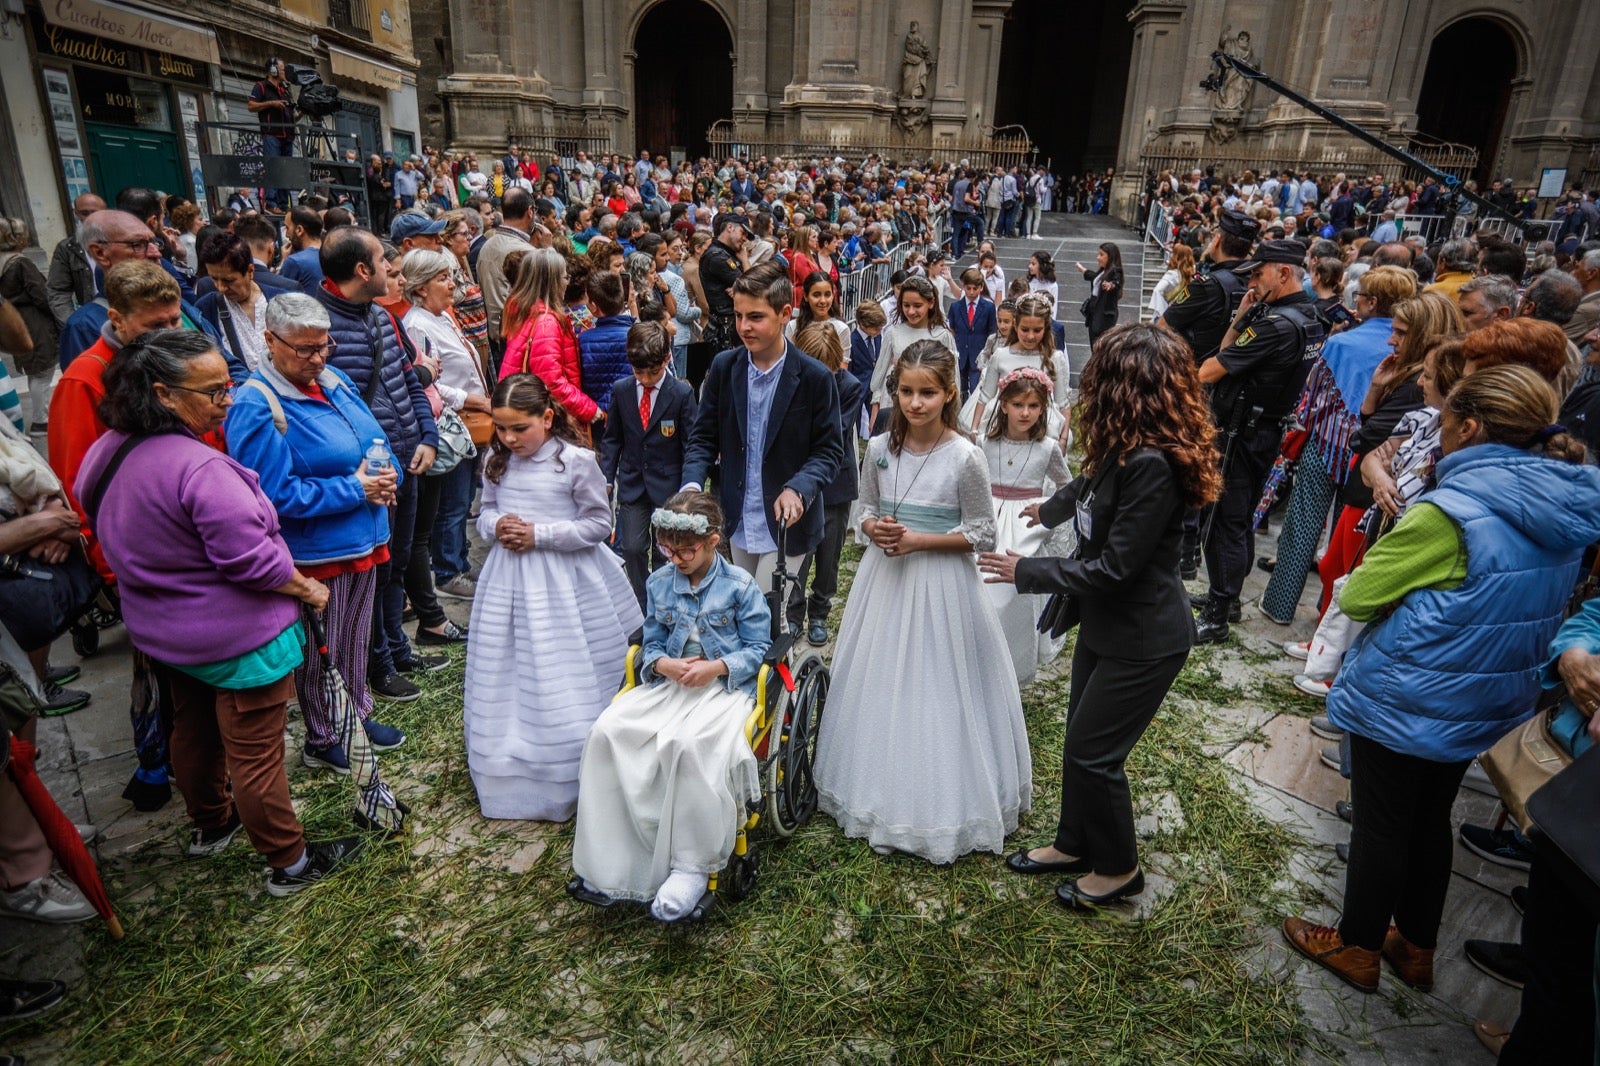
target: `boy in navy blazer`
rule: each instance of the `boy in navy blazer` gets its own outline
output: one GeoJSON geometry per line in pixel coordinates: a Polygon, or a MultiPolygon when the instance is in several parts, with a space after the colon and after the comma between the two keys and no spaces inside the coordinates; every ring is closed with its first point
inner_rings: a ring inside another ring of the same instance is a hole
{"type": "Polygon", "coordinates": [[[666,370],[672,354],[670,337],[661,325],[654,322],[638,322],[627,333],[627,356],[634,373],[614,381],[599,455],[602,470],[618,506],[616,542],[630,582],[642,607],[646,603],[645,582],[651,572],[665,562],[655,548],[650,521],[652,512],[678,491],[683,479],[684,446],[697,411],[693,388],[666,370]]]}
{"type": "Polygon", "coordinates": [[[701,403],[684,457],[683,489],[699,487],[717,466],[717,488],[733,563],[751,574],[766,589],[776,564],[780,523],[790,527],[785,543],[786,563],[793,571],[823,538],[825,513],[819,497],[846,459],[839,430],[839,397],[833,373],[784,339],[783,329],[791,317],[792,288],[785,268],[768,260],[741,275],[731,288],[737,332],[744,345],[716,354],[702,386],[701,403]]]}
{"type": "Polygon", "coordinates": [[[970,266],[960,275],[966,298],[952,302],[947,315],[948,326],[955,340],[958,357],[958,371],[964,400],[976,387],[981,373],[978,360],[987,340],[998,328],[995,304],[986,294],[986,288],[982,272],[970,266]]]}

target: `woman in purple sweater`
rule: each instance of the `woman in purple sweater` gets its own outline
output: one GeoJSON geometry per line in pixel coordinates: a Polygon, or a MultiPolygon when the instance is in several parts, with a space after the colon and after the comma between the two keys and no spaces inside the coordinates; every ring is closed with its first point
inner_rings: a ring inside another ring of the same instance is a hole
{"type": "Polygon", "coordinates": [[[203,857],[223,850],[242,827],[269,865],[265,886],[273,896],[289,896],[323,877],[357,849],[357,837],[308,844],[291,802],[282,753],[287,701],[293,696],[292,670],[302,662],[305,636],[299,621],[301,601],[319,610],[327,602],[327,587],[299,573],[279,532],[279,519],[253,473],[199,438],[220,428],[231,400],[228,367],[212,341],[195,330],[154,330],[123,349],[105,374],[106,396],[99,413],[110,430],[89,449],[77,478],[78,497],[95,519],[101,545],[119,576],[123,615],[131,640],[152,659],[172,695],[171,761],[192,822],[188,854],[203,857]]]}

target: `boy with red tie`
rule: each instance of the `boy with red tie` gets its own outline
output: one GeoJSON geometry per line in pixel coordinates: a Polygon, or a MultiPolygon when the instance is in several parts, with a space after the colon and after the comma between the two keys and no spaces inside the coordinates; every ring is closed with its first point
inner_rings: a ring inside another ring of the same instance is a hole
{"type": "Polygon", "coordinates": [[[967,397],[977,385],[981,372],[979,357],[989,336],[997,330],[996,304],[986,295],[985,278],[977,268],[969,267],[960,275],[965,297],[951,303],[947,316],[948,326],[956,342],[958,358],[958,369],[963,398],[967,397]]]}
{"type": "Polygon", "coordinates": [[[685,441],[696,416],[696,400],[690,384],[666,371],[672,355],[671,338],[658,322],[637,322],[627,331],[626,350],[633,375],[618,379],[611,387],[608,413],[600,449],[600,465],[617,506],[616,543],[631,584],[642,607],[645,602],[645,582],[650,573],[664,562],[655,548],[651,526],[651,513],[677,492],[682,481],[685,441]]]}

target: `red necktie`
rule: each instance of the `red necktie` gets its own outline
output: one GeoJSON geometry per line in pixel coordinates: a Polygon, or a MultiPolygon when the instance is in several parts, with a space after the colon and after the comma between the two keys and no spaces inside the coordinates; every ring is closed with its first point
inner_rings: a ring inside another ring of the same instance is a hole
{"type": "Polygon", "coordinates": [[[973,328],[975,323],[975,304],[969,301],[968,310],[968,323],[969,329],[973,328]]]}
{"type": "Polygon", "coordinates": [[[647,428],[649,420],[651,407],[651,391],[648,387],[641,391],[641,397],[639,407],[639,411],[641,426],[647,428]]]}

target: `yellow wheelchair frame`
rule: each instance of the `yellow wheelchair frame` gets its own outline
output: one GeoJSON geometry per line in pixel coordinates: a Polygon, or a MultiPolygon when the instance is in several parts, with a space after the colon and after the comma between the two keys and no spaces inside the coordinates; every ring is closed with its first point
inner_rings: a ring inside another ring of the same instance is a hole
{"type": "MultiPolygon", "coordinates": [[[[746,739],[758,762],[763,789],[760,801],[750,805],[738,830],[734,850],[725,871],[709,874],[707,896],[741,900],[753,889],[758,873],[757,853],[749,833],[765,820],[777,838],[787,839],[816,812],[817,797],[812,770],[815,741],[832,677],[820,654],[814,649],[795,650],[795,637],[782,629],[782,607],[791,580],[780,555],[769,603],[778,603],[773,612],[774,640],[758,673],[754,704],[742,727],[746,739]]],[[[642,644],[631,644],[627,654],[624,679],[619,696],[638,685],[642,644]]]]}

